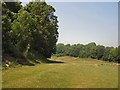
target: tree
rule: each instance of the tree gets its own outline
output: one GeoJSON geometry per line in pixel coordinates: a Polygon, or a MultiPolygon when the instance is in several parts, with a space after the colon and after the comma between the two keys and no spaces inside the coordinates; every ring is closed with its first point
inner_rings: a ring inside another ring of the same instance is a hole
{"type": "Polygon", "coordinates": [[[21,8],[22,7],[21,2],[16,2],[13,0],[13,2],[5,2],[6,4],[6,8],[9,8],[10,11],[15,13],[19,13],[18,12],[21,8]]]}
{"type": "Polygon", "coordinates": [[[106,47],[99,45],[97,46],[96,55],[98,60],[102,58],[104,54],[104,48],[106,47]]]}
{"type": "Polygon", "coordinates": [[[80,49],[79,45],[73,44],[75,45],[71,45],[69,55],[71,56],[78,57],[79,55],[80,49]]]}
{"type": "Polygon", "coordinates": [[[88,52],[86,54],[86,57],[95,58],[96,58],[96,43],[92,42],[90,43],[86,45],[85,44],[85,49],[86,51],[84,52],[88,52]]]}
{"type": "Polygon", "coordinates": [[[32,39],[34,39],[32,37],[32,33],[35,32],[34,28],[35,30],[35,25],[34,24],[36,23],[36,19],[33,19],[35,18],[31,16],[30,13],[29,13],[23,9],[19,10],[19,11],[17,15],[17,17],[14,21],[13,20],[12,27],[13,32],[11,33],[13,37],[12,38],[13,41],[12,41],[14,45],[17,49],[23,53],[25,53],[28,47],[30,47],[32,39]]]}
{"type": "Polygon", "coordinates": [[[103,57],[101,58],[105,61],[109,61],[110,60],[109,56],[110,58],[111,52],[111,48],[113,47],[106,47],[104,53],[103,57]]]}
{"type": "Polygon", "coordinates": [[[118,58],[118,63],[120,63],[120,45],[119,45],[117,50],[118,54],[117,52],[118,58]]]}
{"type": "Polygon", "coordinates": [[[3,41],[2,46],[3,44],[3,49],[4,57],[6,53],[6,55],[11,56],[18,59],[19,58],[23,60],[23,58],[26,59],[28,59],[28,55],[35,57],[35,54],[40,57],[42,57],[43,56],[45,58],[51,57],[52,54],[56,52],[56,43],[58,39],[58,27],[57,22],[58,24],[57,18],[58,17],[54,15],[55,9],[51,6],[46,4],[48,3],[44,2],[31,2],[24,7],[22,7],[20,2],[3,2],[2,5],[3,6],[2,11],[2,16],[3,36],[3,41]]]}
{"type": "Polygon", "coordinates": [[[33,33],[32,38],[33,36],[33,41],[31,45],[32,49],[41,53],[46,57],[49,58],[47,57],[51,57],[52,54],[56,52],[56,44],[58,37],[58,27],[57,22],[58,24],[57,18],[54,14],[55,10],[52,6],[48,5],[44,2],[30,2],[25,8],[25,10],[29,12],[29,14],[30,12],[32,16],[35,16],[36,20],[37,20],[35,24],[36,26],[35,30],[37,31],[33,33]]]}
{"type": "Polygon", "coordinates": [[[61,43],[57,44],[57,54],[61,56],[63,55],[64,57],[64,55],[69,56],[84,58],[92,58],[100,60],[100,59],[102,60],[112,62],[110,61],[119,62],[120,58],[120,54],[119,56],[120,50],[119,51],[120,47],[120,45],[118,48],[110,47],[105,47],[101,45],[97,45],[93,42],[90,43],[86,45],[78,44],[71,45],[69,44],[65,45],[61,43]]]}
{"type": "Polygon", "coordinates": [[[16,2],[12,2],[12,3],[12,4],[16,5],[16,7],[12,8],[11,8],[9,4],[11,4],[11,3],[11,2],[6,2],[2,2],[2,47],[3,45],[2,49],[3,55],[9,53],[13,52],[12,51],[11,49],[12,47],[11,41],[12,43],[11,39],[12,37],[11,33],[12,31],[11,27],[11,24],[15,18],[15,13],[16,15],[15,11],[16,13],[21,7],[20,3],[16,2]]]}
{"type": "Polygon", "coordinates": [[[65,49],[64,44],[60,43],[59,44],[58,43],[56,47],[57,51],[56,49],[56,54],[64,55],[64,50],[65,52],[64,47],[65,49]]]}

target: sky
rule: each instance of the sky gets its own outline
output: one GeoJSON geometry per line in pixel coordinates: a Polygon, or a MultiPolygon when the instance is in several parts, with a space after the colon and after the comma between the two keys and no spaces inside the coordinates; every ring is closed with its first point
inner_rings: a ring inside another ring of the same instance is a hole
{"type": "MultiPolygon", "coordinates": [[[[80,43],[81,44],[87,44],[91,42],[95,42],[98,46],[98,44],[106,46],[111,46],[115,47],[118,46],[118,3],[116,2],[47,2],[48,4],[53,6],[55,9],[56,10],[55,15],[59,17],[58,18],[59,24],[58,22],[59,27],[58,32],[59,32],[59,36],[58,41],[57,43],[72,44],[80,43]]],[[[26,4],[24,3],[23,3],[24,5],[26,4]]]]}

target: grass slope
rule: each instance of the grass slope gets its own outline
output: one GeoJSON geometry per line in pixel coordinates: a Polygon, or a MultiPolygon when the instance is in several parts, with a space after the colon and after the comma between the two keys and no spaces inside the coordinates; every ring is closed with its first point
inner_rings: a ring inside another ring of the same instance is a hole
{"type": "Polygon", "coordinates": [[[56,63],[42,64],[38,64],[34,66],[25,66],[13,68],[11,68],[7,70],[3,70],[2,77],[3,75],[3,83],[2,81],[3,88],[117,88],[118,86],[118,66],[114,63],[110,63],[97,60],[93,59],[82,59],[70,57],[53,57],[52,60],[56,61],[60,61],[64,63],[56,63]]]}

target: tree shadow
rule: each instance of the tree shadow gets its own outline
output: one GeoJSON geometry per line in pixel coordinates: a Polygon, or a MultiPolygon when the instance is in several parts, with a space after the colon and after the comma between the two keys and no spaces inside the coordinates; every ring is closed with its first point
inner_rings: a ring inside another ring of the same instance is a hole
{"type": "Polygon", "coordinates": [[[51,63],[66,63],[61,61],[49,60],[48,58],[47,62],[48,64],[51,63]]]}
{"type": "Polygon", "coordinates": [[[28,62],[30,61],[26,61],[24,62],[19,62],[19,64],[24,65],[31,66],[35,66],[35,64],[28,62]]]}

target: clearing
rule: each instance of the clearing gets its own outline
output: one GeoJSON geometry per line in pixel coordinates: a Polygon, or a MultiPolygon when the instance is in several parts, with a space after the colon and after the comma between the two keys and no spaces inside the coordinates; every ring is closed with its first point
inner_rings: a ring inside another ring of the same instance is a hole
{"type": "Polygon", "coordinates": [[[86,59],[70,57],[52,57],[51,60],[58,61],[60,62],[58,63],[56,63],[38,64],[34,66],[22,66],[14,68],[10,68],[2,71],[2,75],[3,83],[2,81],[3,88],[118,88],[118,67],[116,64],[116,63],[105,62],[100,60],[92,59],[86,59]]]}

